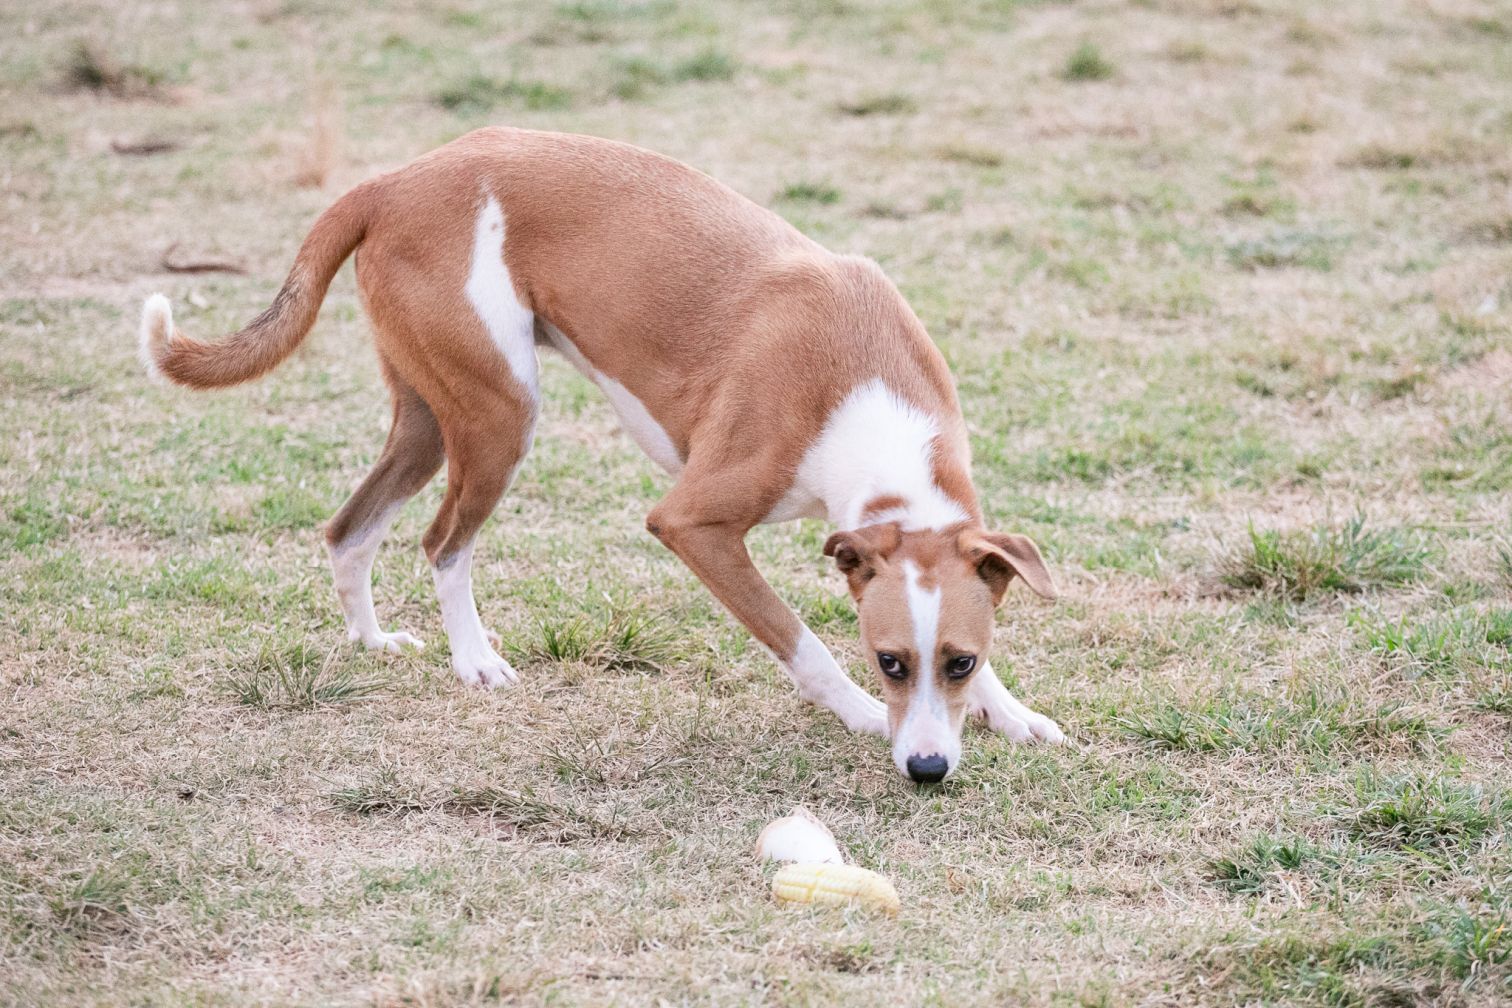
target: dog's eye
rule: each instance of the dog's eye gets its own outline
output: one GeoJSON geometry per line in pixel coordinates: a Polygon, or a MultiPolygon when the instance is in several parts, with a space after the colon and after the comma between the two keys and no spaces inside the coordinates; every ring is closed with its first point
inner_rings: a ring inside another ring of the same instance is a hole
{"type": "Polygon", "coordinates": [[[974,670],[976,663],[976,657],[971,655],[960,655],[950,660],[947,666],[947,674],[952,678],[963,678],[967,676],[974,670]]]}
{"type": "Polygon", "coordinates": [[[890,678],[899,679],[907,678],[907,670],[901,661],[894,655],[887,653],[878,653],[877,657],[879,669],[890,678]]]}

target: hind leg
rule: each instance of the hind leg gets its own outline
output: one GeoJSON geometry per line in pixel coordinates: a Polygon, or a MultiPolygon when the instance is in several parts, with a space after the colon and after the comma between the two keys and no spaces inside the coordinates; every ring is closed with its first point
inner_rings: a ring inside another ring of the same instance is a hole
{"type": "Polygon", "coordinates": [[[383,341],[382,351],[424,399],[438,425],[448,469],[446,495],[422,543],[432,568],[455,671],[464,683],[497,686],[516,680],[515,672],[493,647],[478,615],[472,591],[471,567],[477,533],[508,485],[531,443],[539,398],[533,315],[513,283],[504,257],[505,219],[497,199],[488,195],[476,212],[471,245],[441,242],[425,231],[426,260],[422,265],[403,255],[389,255],[381,245],[365,249],[357,264],[358,280],[378,334],[397,337],[383,341]]]}
{"type": "Polygon", "coordinates": [[[431,564],[444,624],[449,640],[453,668],[465,684],[495,687],[518,681],[516,671],[494,649],[478,615],[472,588],[472,561],[478,532],[511,481],[530,444],[535,420],[534,401],[527,398],[495,394],[475,403],[455,429],[445,430],[448,477],[447,491],[437,515],[422,543],[431,564]]]}
{"type": "Polygon", "coordinates": [[[377,552],[391,524],[404,502],[424,487],[438,471],[444,459],[443,443],[438,423],[423,398],[385,366],[393,394],[393,419],[383,452],[371,472],[328,524],[325,534],[336,590],[343,610],[349,638],[373,649],[397,653],[405,646],[423,647],[422,641],[406,632],[385,633],[378,624],[371,591],[371,570],[377,552]]]}

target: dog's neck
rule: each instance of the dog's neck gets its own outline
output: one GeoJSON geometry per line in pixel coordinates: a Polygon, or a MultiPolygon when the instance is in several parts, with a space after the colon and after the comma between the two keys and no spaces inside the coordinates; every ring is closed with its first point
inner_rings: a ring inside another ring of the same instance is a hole
{"type": "Polygon", "coordinates": [[[842,509],[843,517],[833,518],[838,530],[847,531],[873,525],[896,523],[903,532],[942,528],[964,522],[969,514],[967,508],[940,492],[927,494],[923,499],[909,499],[894,493],[885,493],[871,496],[858,506],[854,501],[842,509]]]}

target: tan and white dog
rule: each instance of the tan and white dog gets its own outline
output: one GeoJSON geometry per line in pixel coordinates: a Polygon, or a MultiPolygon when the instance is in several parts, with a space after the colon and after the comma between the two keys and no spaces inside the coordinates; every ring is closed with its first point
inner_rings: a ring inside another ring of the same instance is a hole
{"type": "Polygon", "coordinates": [[[1051,578],[1029,538],[988,532],[970,479],[966,428],[944,359],[892,283],[871,260],[831,254],[770,212],[686,165],[632,146],[583,136],[494,128],[472,132],[401,169],[360,184],[320,216],[271,306],[242,330],[213,344],[179,334],[162,294],[145,302],[140,338],[145,365],[174,383],[200,389],[233,385],[263,375],[287,357],[311,329],[334,272],[357,249],[356,275],[394,407],[383,455],[325,531],[349,636],[376,650],[422,645],[413,635],[379,628],[369,584],[374,556],[398,509],[447,463],[447,489],[424,539],[456,672],[465,683],[499,687],[517,676],[491,644],[472,599],[471,569],[475,539],[531,446],[539,405],[537,345],[555,348],[604,391],[633,440],[676,480],[645,523],[780,662],[805,698],[833,710],[850,728],[890,737],[895,766],[917,781],[938,781],[956,768],[968,711],[1016,740],[1063,741],[1057,724],[1014,699],[986,660],[997,606],[1015,574],[1042,597],[1055,594],[1051,578]],[[855,684],[753,566],[743,539],[755,524],[824,516],[840,528],[823,548],[849,580],[867,659],[880,676],[885,706],[855,684]]]}

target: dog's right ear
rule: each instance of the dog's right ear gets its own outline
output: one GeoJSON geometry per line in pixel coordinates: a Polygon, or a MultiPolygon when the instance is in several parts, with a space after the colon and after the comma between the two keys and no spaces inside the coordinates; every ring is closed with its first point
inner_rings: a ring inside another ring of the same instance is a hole
{"type": "Polygon", "coordinates": [[[838,570],[847,577],[851,593],[858,601],[865,586],[875,574],[877,562],[892,553],[901,544],[901,531],[895,522],[849,531],[836,532],[826,541],[823,551],[825,556],[834,558],[838,570]]]}

